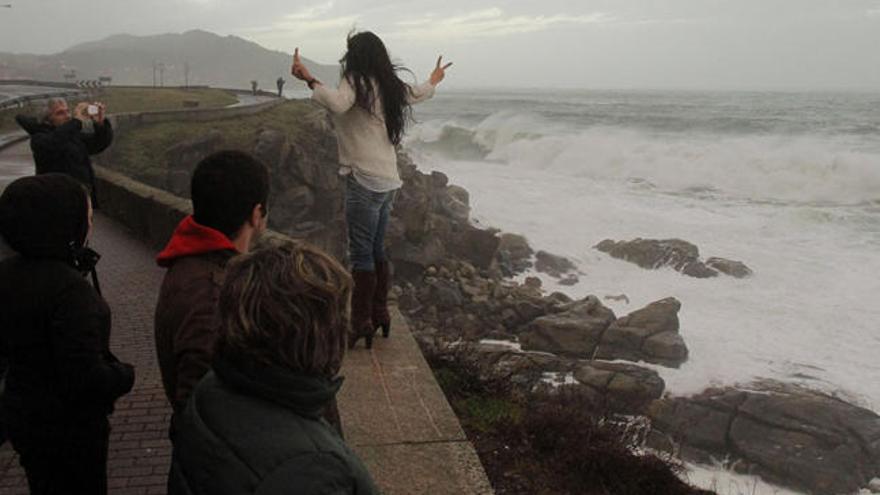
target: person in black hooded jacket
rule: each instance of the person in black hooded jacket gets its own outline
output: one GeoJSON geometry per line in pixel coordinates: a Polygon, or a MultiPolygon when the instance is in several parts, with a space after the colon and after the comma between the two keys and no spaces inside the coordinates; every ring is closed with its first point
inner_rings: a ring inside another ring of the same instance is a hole
{"type": "Polygon", "coordinates": [[[90,116],[87,110],[89,103],[79,103],[71,113],[66,100],[59,98],[53,98],[48,101],[45,114],[42,120],[23,115],[16,116],[16,121],[30,136],[30,144],[36,168],[36,174],[53,173],[61,173],[69,175],[88,187],[90,191],[93,207],[98,208],[94,172],[90,157],[103,151],[113,142],[113,130],[109,120],[105,118],[105,106],[101,103],[96,103],[97,113],[90,116]],[[94,133],[83,132],[83,124],[90,120],[93,125],[94,133]]]}
{"type": "Polygon", "coordinates": [[[0,353],[9,361],[5,387],[0,406],[8,437],[28,478],[31,494],[57,494],[102,495],[107,493],[106,465],[109,433],[108,415],[112,412],[115,400],[130,391],[134,382],[134,368],[116,359],[109,350],[111,316],[109,307],[95,286],[83,277],[90,272],[96,285],[94,267],[99,255],[84,246],[92,223],[89,196],[81,184],[64,174],[46,174],[18,179],[10,184],[0,196],[0,234],[16,255],[0,261],[0,353]]]}

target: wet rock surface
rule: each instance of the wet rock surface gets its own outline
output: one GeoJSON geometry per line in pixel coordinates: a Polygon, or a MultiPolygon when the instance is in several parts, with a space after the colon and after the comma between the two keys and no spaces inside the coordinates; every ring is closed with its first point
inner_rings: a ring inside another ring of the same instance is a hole
{"type": "Polygon", "coordinates": [[[752,271],[742,262],[715,257],[709,258],[705,262],[701,260],[698,247],[692,243],[679,239],[666,239],[662,240],[638,238],[630,241],[615,241],[607,239],[596,245],[595,249],[608,254],[615,258],[621,259],[635,264],[646,269],[656,269],[669,266],[685,275],[697,278],[711,278],[723,274],[739,278],[744,278],[752,275],[752,271]]]}
{"type": "Polygon", "coordinates": [[[764,382],[745,389],[732,388],[708,390],[694,397],[666,399],[655,402],[649,413],[656,431],[652,442],[654,446],[666,449],[678,449],[683,458],[698,462],[728,457],[736,471],[758,474],[766,479],[814,493],[852,493],[880,475],[880,416],[873,412],[819,392],[788,384],[764,382]]]}
{"type": "Polygon", "coordinates": [[[555,353],[579,358],[622,359],[648,362],[677,367],[687,360],[688,350],[678,331],[679,327],[677,315],[681,305],[676,299],[670,298],[653,303],[620,319],[616,319],[610,309],[603,306],[595,296],[591,296],[562,312],[538,318],[531,322],[521,337],[524,349],[555,353]]]}

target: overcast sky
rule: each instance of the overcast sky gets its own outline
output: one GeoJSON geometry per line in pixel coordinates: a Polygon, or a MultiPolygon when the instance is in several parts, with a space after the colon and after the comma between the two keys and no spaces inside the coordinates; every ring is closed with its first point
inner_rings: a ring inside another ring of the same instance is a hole
{"type": "Polygon", "coordinates": [[[455,64],[448,77],[451,85],[464,87],[485,86],[619,88],[848,89],[880,90],[880,0],[518,0],[494,1],[472,0],[304,0],[0,0],[0,4],[12,3],[12,9],[0,8],[0,51],[54,53],[81,42],[119,33],[146,35],[200,28],[225,35],[235,34],[268,47],[291,52],[298,45],[304,55],[323,63],[335,63],[343,52],[345,34],[353,27],[375,31],[385,40],[394,58],[425,76],[439,53],[455,64]]]}

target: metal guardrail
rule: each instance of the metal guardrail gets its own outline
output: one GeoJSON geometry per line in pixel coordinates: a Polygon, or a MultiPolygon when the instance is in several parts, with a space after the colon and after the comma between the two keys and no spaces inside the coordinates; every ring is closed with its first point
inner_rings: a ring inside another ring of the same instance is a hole
{"type": "Polygon", "coordinates": [[[28,79],[0,79],[0,86],[8,85],[25,86],[36,86],[51,87],[76,89],[75,83],[56,81],[44,81],[28,79]]]}
{"type": "Polygon", "coordinates": [[[76,91],[68,91],[26,95],[0,101],[0,110],[20,107],[27,103],[34,101],[39,101],[57,97],[62,98],[77,96],[84,92],[78,90],[76,91]]]}

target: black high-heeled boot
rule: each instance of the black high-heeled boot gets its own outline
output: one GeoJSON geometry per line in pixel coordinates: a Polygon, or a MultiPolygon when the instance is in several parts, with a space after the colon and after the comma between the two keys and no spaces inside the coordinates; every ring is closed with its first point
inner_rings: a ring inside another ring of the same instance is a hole
{"type": "Polygon", "coordinates": [[[351,329],[348,337],[348,346],[351,350],[360,338],[365,338],[366,349],[371,349],[373,337],[376,330],[372,322],[372,309],[374,294],[376,286],[376,273],[371,271],[361,271],[353,270],[352,274],[354,285],[351,298],[351,329]]]}
{"type": "Polygon", "coordinates": [[[388,294],[391,284],[391,272],[389,262],[375,262],[376,284],[372,305],[372,323],[374,329],[382,328],[382,334],[384,338],[388,338],[390,334],[391,319],[387,304],[388,298],[388,294]]]}

